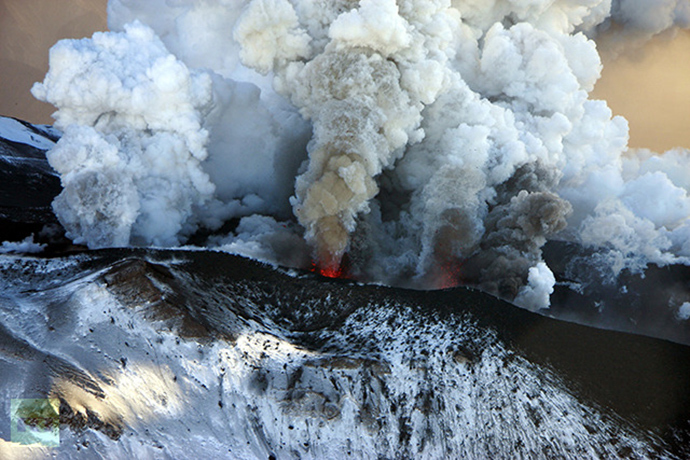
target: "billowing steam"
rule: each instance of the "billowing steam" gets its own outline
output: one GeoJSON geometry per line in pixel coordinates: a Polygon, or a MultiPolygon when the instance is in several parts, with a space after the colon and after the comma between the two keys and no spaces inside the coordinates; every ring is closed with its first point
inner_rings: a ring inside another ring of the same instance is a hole
{"type": "Polygon", "coordinates": [[[207,74],[190,71],[170,53],[150,29],[139,24],[126,27],[123,34],[96,34],[93,39],[76,42],[63,41],[51,49],[51,71],[44,83],[35,85],[33,92],[40,99],[49,101],[61,109],[55,114],[55,126],[65,131],[62,140],[49,155],[50,164],[61,174],[64,190],[55,201],[54,209],[75,241],[96,247],[135,244],[177,245],[196,222],[201,209],[211,201],[215,188],[201,168],[201,162],[207,158],[206,145],[209,133],[201,125],[212,103],[211,78],[207,74]]]}
{"type": "Polygon", "coordinates": [[[624,269],[639,270],[649,263],[690,262],[690,153],[680,148],[662,155],[627,150],[627,122],[612,115],[605,102],[588,99],[602,67],[592,36],[613,28],[646,37],[689,24],[690,10],[687,1],[583,0],[500,0],[489,2],[454,0],[208,0],[150,1],[110,0],[109,31],[81,41],[62,41],[52,49],[50,73],[33,90],[35,96],[57,106],[56,125],[66,133],[48,158],[62,176],[64,190],[53,206],[73,240],[92,246],[181,244],[200,227],[217,229],[227,220],[242,218],[232,234],[210,237],[209,244],[286,264],[304,266],[313,261],[326,275],[342,273],[361,279],[423,287],[443,287],[466,281],[533,309],[547,307],[555,278],[542,259],[541,248],[549,238],[572,240],[596,249],[597,259],[613,276],[624,269]]]}

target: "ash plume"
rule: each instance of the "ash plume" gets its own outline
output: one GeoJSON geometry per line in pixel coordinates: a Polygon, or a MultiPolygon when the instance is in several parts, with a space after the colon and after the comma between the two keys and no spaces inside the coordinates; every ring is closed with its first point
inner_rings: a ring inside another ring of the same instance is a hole
{"type": "Polygon", "coordinates": [[[540,251],[548,239],[559,239],[584,245],[597,253],[598,268],[615,276],[622,270],[642,270],[647,264],[690,263],[690,186],[684,173],[690,163],[687,150],[679,149],[660,155],[627,149],[628,123],[590,95],[602,66],[593,38],[613,27],[652,34],[688,26],[687,2],[500,0],[494,2],[403,0],[252,0],[109,1],[110,32],[77,42],[62,42],[55,46],[48,77],[33,90],[37,97],[57,105],[56,124],[67,133],[51,156],[66,188],[54,207],[73,238],[93,247],[134,244],[180,245],[198,227],[218,228],[225,220],[240,220],[235,232],[211,237],[208,244],[275,262],[305,267],[312,259],[324,273],[346,272],[357,279],[426,288],[470,283],[532,309],[547,308],[555,280],[540,251]],[[146,49],[147,53],[110,59],[119,47],[146,49]],[[101,68],[103,77],[87,87],[80,73],[91,73],[101,68]],[[150,110],[137,105],[139,94],[155,94],[150,110]],[[157,193],[163,182],[174,191],[175,201],[157,193]],[[176,89],[173,105],[164,105],[166,87],[176,89]],[[170,165],[146,169],[147,162],[170,165]]]}

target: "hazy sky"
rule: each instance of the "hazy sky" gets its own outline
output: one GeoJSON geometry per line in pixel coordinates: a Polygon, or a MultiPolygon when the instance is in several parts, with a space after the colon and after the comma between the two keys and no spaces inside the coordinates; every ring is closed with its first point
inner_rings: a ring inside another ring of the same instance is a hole
{"type": "Polygon", "coordinates": [[[606,99],[615,113],[626,117],[630,125],[630,145],[636,147],[647,147],[657,151],[662,151],[679,146],[690,148],[690,65],[690,31],[684,31],[671,40],[667,38],[658,38],[647,44],[643,50],[631,51],[615,60],[608,58],[603,52],[604,69],[602,77],[597,84],[594,94],[597,98],[606,99]]]}
{"type": "MultiPolygon", "coordinates": [[[[615,60],[605,59],[603,76],[595,90],[595,97],[608,100],[615,113],[623,115],[629,120],[631,128],[631,146],[649,148],[660,151],[677,146],[690,147],[690,34],[687,30],[671,41],[664,39],[655,40],[643,49],[615,60]]],[[[55,109],[51,106],[34,100],[29,91],[34,82],[42,80],[48,65],[48,50],[58,39],[90,37],[95,30],[106,30],[106,0],[0,0],[0,114],[12,116],[39,123],[52,123],[50,115],[55,109]]]]}
{"type": "Polygon", "coordinates": [[[19,118],[38,123],[53,123],[50,115],[55,110],[53,106],[35,100],[29,91],[34,82],[42,81],[48,67],[48,50],[58,39],[90,37],[95,30],[107,30],[106,19],[106,11],[107,0],[0,0],[0,114],[19,118]]]}

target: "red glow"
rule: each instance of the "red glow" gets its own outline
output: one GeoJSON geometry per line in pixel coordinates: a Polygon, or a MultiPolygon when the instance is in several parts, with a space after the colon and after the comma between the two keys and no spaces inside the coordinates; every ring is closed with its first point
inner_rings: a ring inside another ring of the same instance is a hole
{"type": "Polygon", "coordinates": [[[460,286],[462,283],[462,262],[458,259],[445,261],[438,266],[437,274],[434,281],[437,289],[445,289],[460,286]]]}
{"type": "Polygon", "coordinates": [[[329,263],[319,263],[313,260],[312,264],[311,271],[325,277],[337,279],[345,279],[349,278],[347,269],[348,263],[347,255],[338,261],[330,260],[329,263]]]}
{"type": "Polygon", "coordinates": [[[317,269],[319,274],[325,277],[332,278],[341,278],[343,274],[342,267],[338,266],[339,267],[318,267],[317,269]]]}

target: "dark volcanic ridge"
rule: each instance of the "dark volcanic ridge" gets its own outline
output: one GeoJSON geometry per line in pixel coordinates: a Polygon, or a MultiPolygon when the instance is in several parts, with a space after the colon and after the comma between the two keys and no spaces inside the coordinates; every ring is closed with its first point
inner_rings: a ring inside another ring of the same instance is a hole
{"type": "MultiPolygon", "coordinates": [[[[385,458],[422,455],[459,455],[474,452],[507,459],[514,454],[535,458],[551,458],[555,455],[611,457],[687,457],[690,440],[690,347],[627,333],[606,331],[548,318],[516,307],[481,292],[463,287],[429,292],[365,285],[276,268],[221,252],[136,249],[109,249],[50,259],[21,257],[2,266],[3,283],[22,280],[4,291],[9,299],[26,298],[35,303],[45,302],[49,312],[44,346],[20,340],[15,328],[3,328],[4,352],[24,347],[36,356],[18,351],[5,358],[2,375],[22,375],[26,366],[47,366],[45,390],[57,395],[70,409],[64,423],[77,430],[101,427],[116,441],[131,421],[100,418],[97,408],[77,418],[73,393],[61,393],[65,379],[108,406],[107,383],[95,358],[72,353],[65,365],[59,339],[74,333],[70,318],[83,308],[75,299],[85,286],[102,286],[130,316],[151,324],[156,334],[144,339],[135,355],[131,336],[141,333],[114,311],[104,312],[108,328],[130,336],[123,344],[111,343],[113,332],[98,337],[97,320],[90,333],[73,338],[108,356],[115,345],[120,366],[132,368],[143,353],[156,355],[159,364],[175,357],[161,344],[173,337],[208,350],[216,345],[242,351],[248,371],[223,367],[221,375],[219,411],[235,411],[222,387],[224,375],[235,373],[251,395],[285,416],[286,422],[268,420],[260,404],[250,411],[254,430],[263,433],[261,443],[269,453],[282,452],[281,442],[291,444],[287,420],[318,419],[343,428],[349,423],[364,431],[376,447],[362,443],[363,452],[373,448],[385,458]],[[573,439],[543,439],[543,432],[560,437],[559,430],[570,433],[573,439]],[[356,421],[346,417],[350,400],[356,401],[356,421]],[[461,424],[477,417],[476,425],[457,432],[461,424]],[[505,437],[492,437],[498,430],[508,431],[505,437]],[[390,440],[384,449],[380,437],[390,440]]],[[[312,432],[308,437],[310,456],[326,452],[312,432]]]]}

